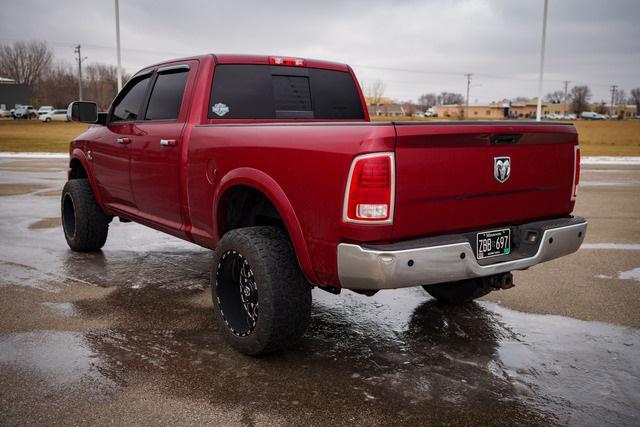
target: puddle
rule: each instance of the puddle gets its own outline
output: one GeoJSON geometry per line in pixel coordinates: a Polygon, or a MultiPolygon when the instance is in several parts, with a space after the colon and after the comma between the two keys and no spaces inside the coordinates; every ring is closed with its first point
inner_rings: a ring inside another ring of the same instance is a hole
{"type": "Polygon", "coordinates": [[[56,388],[76,387],[82,384],[90,384],[95,397],[104,397],[115,390],[115,383],[102,375],[96,367],[94,362],[98,355],[92,350],[86,338],[82,334],[69,332],[29,332],[0,336],[0,365],[9,365],[29,372],[44,379],[44,383],[56,388]]]}

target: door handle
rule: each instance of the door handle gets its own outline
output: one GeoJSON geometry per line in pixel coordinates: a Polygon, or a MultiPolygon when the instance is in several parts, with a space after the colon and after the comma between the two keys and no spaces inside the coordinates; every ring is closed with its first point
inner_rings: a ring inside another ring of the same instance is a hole
{"type": "Polygon", "coordinates": [[[131,142],[130,138],[124,137],[120,137],[116,139],[116,143],[124,145],[124,144],[128,144],[131,142]]]}
{"type": "Polygon", "coordinates": [[[172,147],[177,145],[177,141],[174,139],[161,139],[160,141],[160,145],[163,146],[172,147]]]}

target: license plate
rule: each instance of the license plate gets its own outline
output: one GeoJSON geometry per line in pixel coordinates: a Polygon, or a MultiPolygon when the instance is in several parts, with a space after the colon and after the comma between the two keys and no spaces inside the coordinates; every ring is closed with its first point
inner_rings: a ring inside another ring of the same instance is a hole
{"type": "Polygon", "coordinates": [[[497,230],[479,233],[477,235],[477,258],[480,259],[509,254],[511,241],[510,236],[510,229],[500,229],[502,230],[497,230]]]}

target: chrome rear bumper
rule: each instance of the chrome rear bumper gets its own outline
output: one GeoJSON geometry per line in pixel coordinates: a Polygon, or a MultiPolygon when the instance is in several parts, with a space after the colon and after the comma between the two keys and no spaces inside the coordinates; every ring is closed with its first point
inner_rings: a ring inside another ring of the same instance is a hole
{"type": "MultiPolygon", "coordinates": [[[[345,243],[338,244],[338,274],[342,288],[367,290],[388,289],[449,282],[525,269],[534,265],[570,254],[578,250],[586,235],[587,221],[582,218],[567,218],[566,223],[561,220],[556,220],[545,223],[532,223],[539,227],[541,236],[537,241],[537,251],[531,256],[491,263],[485,261],[479,263],[469,240],[460,235],[448,236],[450,240],[456,242],[418,247],[405,248],[401,245],[395,251],[392,244],[388,247],[363,246],[345,243]]],[[[448,241],[445,235],[440,241],[448,241]]],[[[526,229],[526,224],[518,228],[526,229]]]]}

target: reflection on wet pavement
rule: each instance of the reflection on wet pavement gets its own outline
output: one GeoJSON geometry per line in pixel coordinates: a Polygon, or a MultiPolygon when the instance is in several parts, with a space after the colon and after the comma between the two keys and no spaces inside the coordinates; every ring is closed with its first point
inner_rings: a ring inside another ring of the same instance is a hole
{"type": "MultiPolygon", "coordinates": [[[[109,242],[101,253],[79,254],[68,251],[59,226],[33,229],[32,224],[57,215],[58,199],[20,195],[2,198],[0,205],[0,292],[18,288],[41,293],[44,301],[33,305],[32,310],[44,310],[58,318],[55,332],[52,325],[30,326],[0,335],[0,406],[0,412],[28,418],[70,423],[114,422],[113,413],[131,415],[122,399],[130,401],[130,391],[169,399],[172,405],[153,407],[153,415],[188,408],[188,420],[204,422],[196,416],[209,407],[215,415],[237,409],[240,424],[283,421],[289,424],[428,424],[638,425],[640,421],[640,332],[636,329],[557,316],[523,314],[486,301],[456,308],[436,304],[421,288],[381,292],[370,298],[346,291],[337,296],[315,289],[311,325],[299,347],[289,352],[261,358],[244,357],[228,348],[213,321],[208,281],[210,252],[133,224],[112,223],[109,242]],[[66,322],[101,320],[103,327],[63,330],[66,322]],[[64,299],[78,285],[90,295],[64,299]],[[28,412],[16,410],[27,402],[28,412]],[[47,295],[61,295],[47,302],[47,295]]],[[[118,424],[129,418],[115,418],[118,424]]]]}

